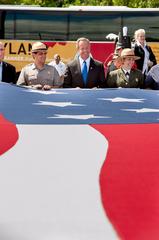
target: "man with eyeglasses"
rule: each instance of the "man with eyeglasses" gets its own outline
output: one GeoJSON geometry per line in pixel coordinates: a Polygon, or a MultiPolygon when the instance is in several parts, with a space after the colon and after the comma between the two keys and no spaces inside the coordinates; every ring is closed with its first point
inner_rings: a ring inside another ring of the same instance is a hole
{"type": "Polygon", "coordinates": [[[5,48],[3,43],[1,41],[0,44],[0,82],[14,83],[15,85],[16,81],[16,70],[14,66],[4,61],[3,61],[5,53],[5,48]]]}
{"type": "Polygon", "coordinates": [[[55,67],[45,64],[47,52],[47,47],[44,43],[40,42],[37,42],[32,45],[32,56],[34,60],[34,63],[29,64],[22,68],[20,75],[17,82],[17,85],[22,85],[30,87],[36,89],[46,90],[50,90],[52,88],[58,88],[62,86],[63,82],[62,82],[58,73],[55,67]]]}

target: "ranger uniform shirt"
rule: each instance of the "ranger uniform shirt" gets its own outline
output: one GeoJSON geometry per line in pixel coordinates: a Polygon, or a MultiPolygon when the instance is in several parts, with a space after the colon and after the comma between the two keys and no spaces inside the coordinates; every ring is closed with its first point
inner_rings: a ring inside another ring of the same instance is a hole
{"type": "Polygon", "coordinates": [[[63,84],[57,71],[55,68],[55,67],[45,64],[43,68],[42,69],[38,69],[34,63],[31,63],[24,67],[21,72],[17,82],[17,85],[24,85],[28,86],[40,84],[43,86],[43,85],[47,85],[59,87],[63,84]]]}

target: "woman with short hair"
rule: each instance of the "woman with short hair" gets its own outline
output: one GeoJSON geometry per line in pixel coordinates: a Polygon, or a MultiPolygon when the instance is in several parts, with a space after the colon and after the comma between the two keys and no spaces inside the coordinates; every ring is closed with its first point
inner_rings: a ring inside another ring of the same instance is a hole
{"type": "Polygon", "coordinates": [[[147,45],[146,40],[145,30],[143,29],[139,29],[135,31],[134,36],[135,40],[134,51],[136,56],[140,57],[141,58],[135,61],[138,69],[141,70],[145,77],[152,66],[156,65],[157,63],[155,56],[150,46],[147,45]]]}

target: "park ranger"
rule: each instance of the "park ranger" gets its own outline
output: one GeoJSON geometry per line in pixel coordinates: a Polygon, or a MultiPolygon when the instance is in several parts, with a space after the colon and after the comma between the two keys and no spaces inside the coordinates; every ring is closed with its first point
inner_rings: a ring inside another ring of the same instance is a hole
{"type": "Polygon", "coordinates": [[[44,43],[40,42],[35,42],[32,46],[32,51],[31,51],[34,62],[30,64],[27,65],[23,68],[22,69],[17,82],[17,85],[21,85],[30,87],[36,89],[46,90],[50,90],[52,88],[56,88],[61,87],[63,83],[55,67],[45,64],[47,52],[47,47],[44,43]]]}

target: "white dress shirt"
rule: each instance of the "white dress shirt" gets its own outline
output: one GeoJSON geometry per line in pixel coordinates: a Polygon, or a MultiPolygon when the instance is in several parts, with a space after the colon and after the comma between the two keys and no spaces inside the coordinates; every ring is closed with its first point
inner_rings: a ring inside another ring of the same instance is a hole
{"type": "Polygon", "coordinates": [[[59,74],[60,76],[60,77],[64,75],[66,69],[66,65],[61,61],[60,60],[59,64],[55,64],[57,63],[55,61],[51,61],[48,65],[54,66],[59,74]]]}
{"type": "Polygon", "coordinates": [[[83,62],[85,61],[87,66],[87,73],[89,71],[90,61],[90,57],[86,58],[88,59],[84,60],[79,56],[80,67],[82,70],[83,62]]]}
{"type": "Polygon", "coordinates": [[[144,75],[144,72],[147,76],[148,70],[149,54],[150,56],[149,52],[146,47],[146,40],[144,46],[142,46],[137,40],[137,45],[140,46],[141,46],[141,47],[144,51],[145,55],[144,56],[144,60],[142,72],[144,75]]]}

